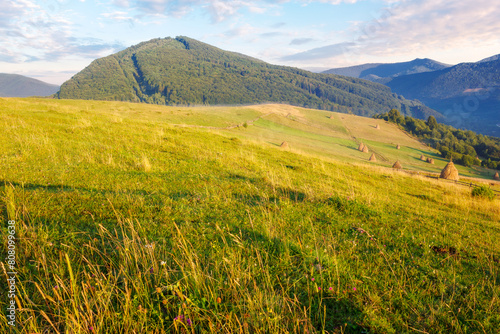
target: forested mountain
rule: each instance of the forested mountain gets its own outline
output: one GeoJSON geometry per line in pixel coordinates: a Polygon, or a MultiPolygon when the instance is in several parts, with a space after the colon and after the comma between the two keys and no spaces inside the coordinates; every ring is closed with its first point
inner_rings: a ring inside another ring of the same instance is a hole
{"type": "Polygon", "coordinates": [[[241,54],[225,51],[187,37],[156,39],[138,44],[120,52],[94,61],[86,68],[62,85],[56,97],[61,98],[133,101],[169,105],[253,104],[257,103],[274,102],[286,103],[294,105],[335,111],[350,112],[366,116],[396,108],[405,114],[420,118],[426,118],[430,115],[434,115],[439,119],[442,115],[416,101],[409,101],[395,94],[386,86],[364,80],[328,74],[318,74],[295,68],[272,65],[241,54]]]}
{"type": "Polygon", "coordinates": [[[466,128],[481,133],[500,137],[500,59],[495,56],[476,63],[462,63],[455,66],[432,72],[395,77],[386,84],[395,92],[411,99],[417,99],[445,115],[445,122],[458,128],[466,128]]]}
{"type": "Polygon", "coordinates": [[[344,75],[359,78],[381,83],[389,82],[391,78],[405,75],[428,72],[434,71],[446,68],[450,66],[430,59],[417,59],[407,62],[394,63],[380,64],[381,63],[366,64],[349,67],[332,69],[322,72],[325,73],[344,75]]]}
{"type": "Polygon", "coordinates": [[[0,97],[17,97],[40,96],[47,96],[51,95],[55,93],[59,90],[59,86],[46,83],[42,81],[24,76],[20,75],[0,73],[0,97]]]}

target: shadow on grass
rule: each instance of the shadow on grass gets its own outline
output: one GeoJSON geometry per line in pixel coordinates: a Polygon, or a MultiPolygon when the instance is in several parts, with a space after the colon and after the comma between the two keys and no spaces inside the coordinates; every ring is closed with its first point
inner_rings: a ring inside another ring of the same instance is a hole
{"type": "MultiPolygon", "coordinates": [[[[270,276],[275,278],[274,287],[276,295],[282,295],[285,300],[295,300],[299,303],[293,305],[301,310],[309,309],[309,320],[304,323],[303,332],[316,331],[366,334],[370,333],[370,329],[362,325],[364,321],[364,314],[349,297],[339,297],[332,295],[327,291],[320,293],[313,291],[307,276],[316,262],[314,254],[308,254],[292,241],[284,241],[276,237],[270,238],[252,229],[231,225],[231,233],[241,236],[242,242],[252,244],[255,248],[265,252],[268,256],[262,257],[263,272],[269,272],[270,276]],[[294,288],[283,291],[281,280],[286,277],[294,281],[294,288]]],[[[239,247],[235,242],[231,247],[239,247]]]]}

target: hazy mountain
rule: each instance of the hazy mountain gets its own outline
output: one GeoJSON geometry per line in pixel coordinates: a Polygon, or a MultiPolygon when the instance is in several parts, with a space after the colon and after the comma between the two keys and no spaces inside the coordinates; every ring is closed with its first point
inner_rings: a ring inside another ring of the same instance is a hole
{"type": "Polygon", "coordinates": [[[94,61],[86,68],[62,85],[57,97],[62,98],[133,101],[159,104],[176,105],[252,104],[270,102],[279,102],[300,106],[354,113],[366,116],[396,108],[407,114],[422,118],[432,114],[439,118],[441,115],[418,102],[406,100],[392,93],[389,88],[383,85],[364,80],[333,75],[314,73],[296,68],[272,65],[241,54],[225,51],[187,37],[156,39],[138,44],[120,52],[94,61]]]}
{"type": "Polygon", "coordinates": [[[496,55],[483,59],[477,62],[479,63],[483,62],[487,62],[496,60],[500,59],[500,54],[496,55]]]}
{"type": "Polygon", "coordinates": [[[401,76],[393,78],[386,84],[395,92],[411,99],[417,99],[445,115],[447,123],[456,127],[470,129],[482,133],[500,137],[500,57],[494,56],[476,63],[463,63],[437,71],[401,76]]]}
{"type": "Polygon", "coordinates": [[[390,78],[411,74],[429,72],[446,68],[450,66],[430,59],[417,59],[408,62],[392,63],[383,64],[379,63],[365,64],[356,66],[332,69],[322,72],[325,73],[344,75],[364,79],[376,82],[384,83],[390,80],[390,78]]]}
{"type": "Polygon", "coordinates": [[[40,96],[48,96],[58,92],[59,88],[57,85],[49,84],[39,80],[20,75],[0,73],[0,97],[17,97],[40,96]]]}

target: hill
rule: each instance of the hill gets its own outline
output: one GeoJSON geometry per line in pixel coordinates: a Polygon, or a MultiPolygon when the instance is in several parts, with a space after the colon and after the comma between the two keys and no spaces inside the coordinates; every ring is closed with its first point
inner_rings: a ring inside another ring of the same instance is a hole
{"type": "Polygon", "coordinates": [[[361,115],[370,115],[393,108],[397,108],[406,114],[421,118],[433,115],[440,119],[441,115],[418,102],[406,100],[394,94],[385,86],[358,79],[309,72],[295,68],[271,65],[264,62],[238,53],[228,52],[186,37],[156,39],[133,46],[116,54],[96,60],[86,68],[64,83],[56,96],[63,99],[80,99],[113,100],[143,102],[166,105],[236,105],[275,102],[334,111],[351,112],[361,115]]]}
{"type": "Polygon", "coordinates": [[[439,111],[446,116],[445,122],[458,128],[464,128],[485,134],[500,137],[500,115],[498,111],[500,107],[500,60],[495,57],[476,63],[464,63],[437,71],[396,77],[386,83],[393,91],[408,98],[417,99],[429,106],[439,111]]]}
{"type": "Polygon", "coordinates": [[[430,72],[443,69],[448,67],[451,65],[444,64],[427,58],[425,59],[416,59],[412,61],[406,62],[382,64],[381,63],[367,64],[342,68],[332,69],[322,72],[326,73],[344,75],[368,80],[381,83],[386,83],[392,78],[412,74],[430,72]]]}
{"type": "Polygon", "coordinates": [[[0,97],[17,97],[40,96],[49,96],[58,92],[59,86],[46,83],[42,81],[24,76],[20,75],[12,74],[0,73],[0,97]]]}
{"type": "MultiPolygon", "coordinates": [[[[421,153],[432,156],[433,152],[392,125],[379,120],[281,105],[234,107],[174,107],[116,102],[33,99],[0,99],[0,159],[0,211],[6,222],[15,225],[16,286],[16,321],[32,332],[153,333],[228,332],[279,333],[338,333],[469,332],[494,333],[500,326],[499,276],[500,201],[472,197],[469,187],[386,168],[397,157],[415,171],[435,167],[418,160],[421,153]],[[360,139],[377,153],[377,162],[367,162],[369,154],[355,150],[360,139]],[[288,149],[278,147],[285,138],[289,143],[288,149]],[[394,140],[403,146],[398,151],[394,146],[394,140]]],[[[6,309],[10,299],[7,288],[0,290],[0,307],[6,309]]],[[[7,317],[0,317],[0,331],[7,332],[7,317]]],[[[2,259],[8,258],[7,246],[0,249],[2,259]]],[[[2,262],[8,276],[9,262],[2,262]]],[[[436,157],[440,168],[446,162],[436,157]]]]}

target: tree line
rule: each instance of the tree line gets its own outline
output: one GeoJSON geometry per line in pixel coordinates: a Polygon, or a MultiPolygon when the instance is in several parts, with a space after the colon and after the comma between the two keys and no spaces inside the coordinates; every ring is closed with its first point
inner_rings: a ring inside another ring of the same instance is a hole
{"type": "Polygon", "coordinates": [[[403,115],[396,109],[392,109],[388,112],[372,116],[375,118],[382,119],[397,124],[403,129],[417,137],[432,147],[438,150],[443,158],[450,159],[457,163],[465,166],[480,165],[487,168],[500,170],[500,138],[482,135],[469,130],[457,129],[451,126],[439,123],[433,115],[429,116],[426,121],[403,115]]]}

